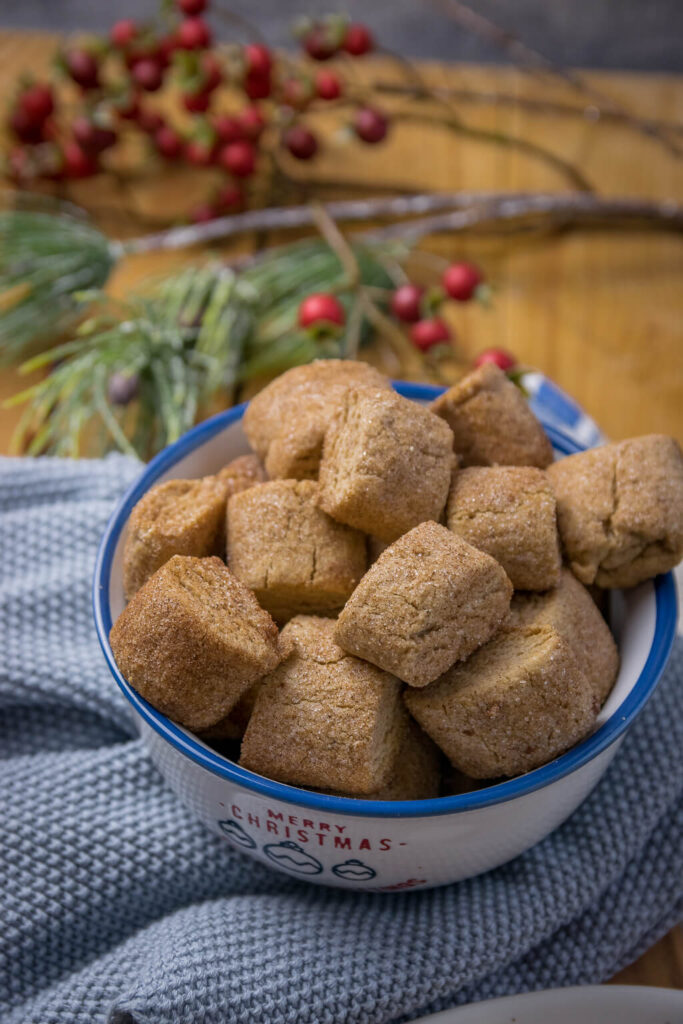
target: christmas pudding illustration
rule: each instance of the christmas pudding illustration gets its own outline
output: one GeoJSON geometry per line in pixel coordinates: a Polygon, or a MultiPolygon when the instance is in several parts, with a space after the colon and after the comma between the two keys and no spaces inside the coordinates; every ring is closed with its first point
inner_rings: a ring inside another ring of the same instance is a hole
{"type": "Polygon", "coordinates": [[[361,880],[368,880],[376,877],[376,871],[359,860],[355,859],[350,859],[340,864],[336,865],[332,868],[332,873],[340,878],[356,881],[361,880]]]}
{"type": "Polygon", "coordinates": [[[299,846],[295,843],[290,841],[284,841],[278,844],[268,844],[263,849],[264,854],[277,865],[285,869],[307,875],[315,875],[322,872],[324,866],[317,860],[308,854],[299,846]]]}
{"type": "Polygon", "coordinates": [[[243,829],[237,822],[231,819],[227,819],[218,822],[219,826],[224,834],[234,842],[245,848],[250,849],[256,848],[256,843],[243,829]]]}

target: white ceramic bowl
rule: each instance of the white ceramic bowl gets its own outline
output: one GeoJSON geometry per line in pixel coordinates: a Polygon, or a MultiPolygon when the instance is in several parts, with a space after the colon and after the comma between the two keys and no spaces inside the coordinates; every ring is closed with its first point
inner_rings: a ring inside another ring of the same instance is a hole
{"type": "MultiPolygon", "coordinates": [[[[670,573],[627,592],[612,594],[611,618],[621,656],[620,674],[590,737],[551,763],[520,777],[472,793],[422,801],[392,802],[348,799],[309,792],[258,776],[223,757],[144,701],[120,674],[107,639],[112,624],[123,608],[122,557],[128,517],[133,506],[152,485],[171,478],[195,478],[214,472],[248,449],[241,425],[244,406],[239,406],[202,423],[157,456],[144,470],[119,503],[107,527],[98,553],[94,582],[94,611],[98,636],[112,674],[131,705],[153,761],[186,806],[215,833],[262,862],[301,879],[349,889],[387,891],[432,887],[460,880],[494,868],[531,847],[566,819],[595,786],[617,751],[624,734],[650,696],[665,665],[675,632],[676,612],[675,587],[670,573]]],[[[437,387],[400,383],[395,388],[409,399],[426,402],[441,392],[437,387]]],[[[545,425],[558,457],[580,450],[572,440],[553,427],[545,425]]]]}

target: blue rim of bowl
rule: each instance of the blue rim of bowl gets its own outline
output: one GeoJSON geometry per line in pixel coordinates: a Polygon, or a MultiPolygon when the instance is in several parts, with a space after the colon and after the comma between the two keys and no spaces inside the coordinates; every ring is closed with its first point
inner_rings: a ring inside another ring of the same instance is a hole
{"type": "MultiPolygon", "coordinates": [[[[325,795],[290,786],[256,775],[206,747],[141,698],[119,672],[108,639],[112,623],[109,599],[110,576],[116,544],[134,505],[158,478],[182,458],[240,419],[246,407],[246,402],[201,423],[156,456],[126,492],[110,518],[98,550],[93,581],[93,607],[98,638],[111,673],[125,696],[146,723],[174,748],[211,773],[261,795],[323,812],[369,817],[396,818],[436,816],[479,809],[524,796],[561,779],[593,759],[621,736],[650,697],[666,664],[676,632],[677,604],[675,584],[671,573],[656,577],[653,583],[655,594],[655,630],[646,663],[628,695],[616,711],[596,732],[559,758],[525,775],[474,792],[425,800],[395,801],[366,800],[325,795]]],[[[428,385],[394,382],[395,389],[405,397],[417,401],[433,400],[445,389],[428,385]]],[[[566,454],[578,453],[583,448],[559,428],[544,423],[544,427],[554,447],[566,454]]]]}

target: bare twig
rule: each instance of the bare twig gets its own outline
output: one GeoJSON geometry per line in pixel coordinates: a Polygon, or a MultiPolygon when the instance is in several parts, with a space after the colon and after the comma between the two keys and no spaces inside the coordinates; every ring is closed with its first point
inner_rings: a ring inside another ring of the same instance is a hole
{"type": "Polygon", "coordinates": [[[365,234],[365,238],[374,242],[398,239],[411,243],[427,235],[448,232],[455,232],[529,219],[535,222],[543,219],[551,225],[585,225],[608,224],[613,227],[657,226],[679,232],[683,230],[683,206],[669,202],[653,203],[635,200],[604,200],[581,192],[573,195],[531,194],[502,194],[490,196],[463,208],[373,230],[365,234]]]}
{"type": "Polygon", "coordinates": [[[568,179],[572,186],[582,191],[592,191],[592,187],[580,170],[572,163],[560,157],[545,147],[501,130],[488,130],[471,126],[462,120],[454,110],[451,100],[441,95],[426,81],[417,65],[402,55],[390,50],[385,49],[380,51],[394,61],[411,84],[413,95],[434,101],[445,111],[445,117],[431,116],[421,111],[417,113],[394,111],[392,115],[394,121],[400,120],[430,123],[440,126],[474,140],[515,148],[537,159],[543,160],[568,179]]]}
{"type": "MultiPolygon", "coordinates": [[[[449,210],[458,211],[457,221],[465,226],[475,225],[485,220],[489,224],[495,223],[497,217],[504,221],[514,216],[541,215],[568,223],[582,223],[599,220],[617,226],[644,223],[654,228],[679,230],[683,229],[683,206],[667,200],[658,202],[623,198],[605,199],[583,192],[560,193],[456,192],[415,194],[338,201],[325,204],[325,210],[332,220],[342,222],[377,220],[429,215],[449,210]]],[[[291,230],[315,224],[314,208],[309,204],[305,205],[253,210],[216,219],[208,223],[175,228],[129,240],[112,243],[115,256],[167,249],[178,249],[228,238],[254,230],[291,230]]],[[[395,237],[409,236],[411,223],[403,222],[391,227],[395,237]]]]}
{"type": "Polygon", "coordinates": [[[621,104],[600,90],[588,85],[577,72],[559,65],[526,44],[513,33],[505,29],[459,0],[427,0],[431,5],[436,7],[463,27],[505,52],[518,64],[528,71],[549,75],[561,80],[605,110],[619,113],[642,133],[657,140],[672,155],[681,156],[683,150],[658,127],[633,115],[621,104]]]}
{"type": "Polygon", "coordinates": [[[351,248],[328,211],[322,204],[315,202],[312,206],[312,211],[314,222],[319,231],[332,250],[338,256],[346,275],[347,282],[350,287],[355,287],[359,280],[360,274],[357,260],[351,248]]]}
{"type": "MultiPolygon", "coordinates": [[[[521,96],[506,92],[478,90],[453,86],[444,86],[432,87],[427,97],[423,89],[410,85],[381,80],[372,81],[372,89],[381,94],[407,96],[417,99],[434,98],[475,104],[517,107],[533,113],[581,118],[587,122],[596,123],[600,121],[619,123],[632,126],[633,117],[628,112],[602,109],[591,103],[581,106],[573,104],[521,96]]],[[[683,136],[683,123],[649,118],[640,118],[640,123],[660,131],[683,136]]]]}
{"type": "Polygon", "coordinates": [[[447,117],[395,112],[392,119],[408,122],[430,123],[437,127],[443,127],[478,141],[513,147],[536,159],[541,159],[552,166],[571,182],[573,187],[579,191],[591,193],[593,189],[590,183],[580,170],[567,160],[553,153],[544,147],[525,139],[495,130],[471,127],[453,114],[447,117]]]}

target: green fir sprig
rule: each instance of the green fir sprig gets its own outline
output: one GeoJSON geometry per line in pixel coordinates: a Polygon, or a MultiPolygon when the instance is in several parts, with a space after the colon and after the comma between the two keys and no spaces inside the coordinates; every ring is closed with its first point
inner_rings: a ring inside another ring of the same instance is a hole
{"type": "Polygon", "coordinates": [[[0,365],[12,365],[38,346],[73,328],[82,313],[82,308],[74,295],[78,292],[102,288],[116,260],[114,248],[104,235],[83,217],[63,209],[55,216],[53,203],[49,210],[17,209],[0,211],[0,295],[2,302],[0,317],[0,365]]]}
{"type": "Polygon", "coordinates": [[[386,246],[353,246],[358,278],[351,283],[342,261],[324,240],[315,240],[286,245],[237,272],[220,263],[188,268],[118,303],[90,288],[79,294],[85,308],[97,302],[97,311],[80,325],[74,338],[23,363],[22,372],[51,368],[47,376],[12,399],[11,404],[28,403],[15,438],[15,445],[31,454],[98,455],[114,448],[145,459],[184,434],[217,397],[233,402],[240,385],[258,375],[274,374],[316,358],[352,356],[371,331],[369,318],[358,309],[359,289],[379,303],[392,287],[391,267],[392,251],[386,246]],[[304,296],[320,290],[335,291],[348,312],[346,327],[336,332],[303,331],[297,327],[297,310],[304,296]]]}

